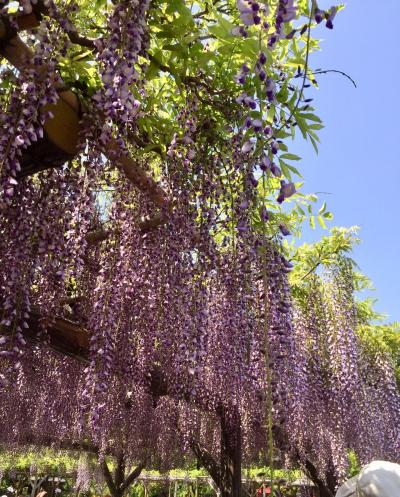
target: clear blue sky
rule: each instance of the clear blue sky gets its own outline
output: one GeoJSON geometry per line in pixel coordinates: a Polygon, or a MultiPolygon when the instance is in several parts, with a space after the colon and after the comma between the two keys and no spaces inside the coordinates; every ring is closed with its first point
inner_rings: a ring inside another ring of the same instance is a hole
{"type": "MultiPolygon", "coordinates": [[[[400,58],[398,37],[400,0],[350,0],[336,18],[333,31],[318,27],[317,36],[323,38],[322,52],[312,55],[311,62],[312,68],[338,69],[350,74],[357,83],[357,90],[347,79],[335,74],[317,77],[321,89],[315,94],[316,113],[323,119],[326,128],[320,132],[321,141],[320,152],[317,157],[310,145],[299,142],[295,144],[294,151],[304,158],[301,168],[305,181],[304,192],[330,192],[319,197],[328,202],[328,208],[335,214],[333,225],[344,226],[358,225],[361,229],[362,244],[354,250],[354,257],[362,271],[372,279],[376,290],[372,295],[378,299],[377,310],[388,314],[390,321],[400,321],[400,235],[399,231],[400,171],[400,106],[399,102],[400,58]]],[[[307,241],[318,238],[321,234],[306,232],[307,241]]],[[[332,3],[320,0],[321,8],[329,7],[332,3]]]]}

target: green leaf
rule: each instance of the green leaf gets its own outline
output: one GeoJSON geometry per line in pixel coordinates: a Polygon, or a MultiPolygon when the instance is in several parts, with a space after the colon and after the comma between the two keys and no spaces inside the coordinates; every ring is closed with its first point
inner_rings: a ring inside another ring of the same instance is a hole
{"type": "Polygon", "coordinates": [[[300,116],[304,119],[305,119],[317,122],[318,123],[322,123],[321,119],[317,116],[315,114],[309,113],[301,113],[300,116]]]}
{"type": "Polygon", "coordinates": [[[324,213],[326,209],[326,202],[324,202],[318,212],[320,214],[324,213]]]}
{"type": "Polygon", "coordinates": [[[323,217],[319,215],[317,218],[318,220],[319,225],[324,229],[327,229],[326,224],[323,217]]]}
{"type": "Polygon", "coordinates": [[[299,116],[296,116],[296,121],[300,130],[302,134],[304,139],[308,138],[307,137],[308,128],[307,124],[305,120],[299,116]]]}
{"type": "Polygon", "coordinates": [[[280,158],[284,159],[298,161],[302,158],[294,154],[290,153],[285,153],[281,155],[280,154],[280,158]]]}

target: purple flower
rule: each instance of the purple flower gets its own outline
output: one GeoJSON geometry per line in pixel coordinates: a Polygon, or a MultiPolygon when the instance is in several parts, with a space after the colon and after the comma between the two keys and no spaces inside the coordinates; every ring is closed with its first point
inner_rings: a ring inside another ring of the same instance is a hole
{"type": "Polygon", "coordinates": [[[285,257],[281,256],[281,260],[285,268],[290,269],[294,268],[293,267],[293,264],[291,262],[287,261],[285,257]]]}
{"type": "Polygon", "coordinates": [[[237,224],[237,228],[239,232],[240,233],[242,234],[248,231],[249,228],[247,222],[243,220],[239,220],[237,224]]]}
{"type": "Polygon", "coordinates": [[[250,97],[245,97],[244,99],[244,103],[248,106],[253,110],[255,110],[257,106],[256,102],[250,97]]]}
{"type": "Polygon", "coordinates": [[[277,141],[273,140],[271,143],[271,151],[275,156],[278,153],[279,149],[279,143],[277,141]]]}
{"type": "Polygon", "coordinates": [[[336,15],[338,10],[337,7],[333,6],[330,10],[326,16],[327,21],[326,23],[326,27],[329,29],[333,29],[333,19],[334,19],[336,15]]]}
{"type": "Polygon", "coordinates": [[[187,155],[187,159],[191,161],[192,160],[195,158],[196,154],[196,153],[193,149],[189,149],[191,150],[188,150],[187,155]]]}
{"type": "Polygon", "coordinates": [[[286,35],[286,39],[292,39],[294,36],[296,32],[296,29],[293,29],[290,33],[286,35]]]}
{"type": "Polygon", "coordinates": [[[247,13],[252,11],[251,10],[249,7],[248,2],[247,2],[244,0],[236,0],[236,4],[237,8],[241,13],[243,12],[247,13]]]}
{"type": "Polygon", "coordinates": [[[265,65],[267,61],[267,57],[265,53],[266,52],[260,52],[258,61],[259,59],[260,64],[265,65]]]}
{"type": "Polygon", "coordinates": [[[254,129],[254,131],[259,132],[262,130],[263,124],[261,120],[259,119],[255,119],[252,121],[252,125],[254,129]]]}
{"type": "Polygon", "coordinates": [[[249,176],[249,181],[252,187],[256,188],[258,185],[258,180],[253,176],[255,175],[251,174],[249,176]]]}
{"type": "Polygon", "coordinates": [[[274,163],[272,163],[271,166],[271,170],[272,174],[276,177],[281,177],[282,175],[281,169],[274,163]]]}
{"type": "Polygon", "coordinates": [[[271,102],[275,100],[276,85],[274,80],[270,77],[269,76],[266,80],[265,84],[266,86],[266,94],[269,101],[271,102]]]}
{"type": "Polygon", "coordinates": [[[235,82],[242,85],[244,84],[246,79],[246,75],[242,73],[238,73],[234,78],[235,82]]]}
{"type": "Polygon", "coordinates": [[[233,36],[243,36],[244,38],[248,36],[248,34],[246,30],[243,26],[234,26],[236,27],[232,28],[231,33],[233,36]]]}
{"type": "Polygon", "coordinates": [[[24,139],[21,135],[17,135],[15,138],[14,143],[17,147],[22,146],[24,143],[24,139]]]}
{"type": "Polygon", "coordinates": [[[266,157],[265,155],[261,158],[260,167],[262,171],[267,171],[271,166],[271,162],[267,155],[266,157]]]}
{"type": "Polygon", "coordinates": [[[248,66],[245,64],[243,64],[240,71],[234,78],[235,82],[236,82],[243,85],[245,83],[247,74],[248,74],[250,70],[248,66]]]}
{"type": "Polygon", "coordinates": [[[243,28],[239,26],[236,26],[232,28],[231,33],[234,36],[238,36],[242,34],[241,30],[243,29],[243,28]]]}
{"type": "Polygon", "coordinates": [[[252,142],[248,141],[246,141],[243,145],[241,151],[242,149],[242,153],[247,153],[251,151],[253,147],[253,146],[252,142]]]}
{"type": "Polygon", "coordinates": [[[292,196],[292,195],[296,193],[296,189],[293,183],[286,183],[283,179],[281,182],[281,186],[279,195],[277,200],[279,204],[280,203],[281,203],[286,199],[292,196]]]}
{"type": "Polygon", "coordinates": [[[245,12],[241,12],[240,17],[241,20],[245,26],[250,26],[254,24],[254,17],[251,10],[249,8],[249,13],[245,12]]]}
{"type": "Polygon", "coordinates": [[[265,206],[263,206],[260,210],[260,214],[261,220],[265,222],[269,220],[269,214],[265,206]]]}
{"type": "Polygon", "coordinates": [[[247,116],[249,117],[246,117],[245,122],[244,124],[246,128],[250,128],[252,124],[252,120],[251,117],[247,116]]]}
{"type": "Polygon", "coordinates": [[[285,225],[281,224],[280,223],[279,228],[283,236],[287,236],[291,234],[291,233],[287,227],[285,225]]]}
{"type": "Polygon", "coordinates": [[[267,136],[272,136],[272,130],[271,126],[266,126],[264,129],[264,134],[267,136]]]}
{"type": "Polygon", "coordinates": [[[236,103],[241,104],[246,103],[245,101],[248,96],[246,92],[243,92],[240,96],[236,98],[236,103]]]}
{"type": "Polygon", "coordinates": [[[319,24],[323,21],[324,17],[324,13],[322,10],[317,7],[316,6],[314,13],[314,18],[317,24],[319,24]]]}
{"type": "Polygon", "coordinates": [[[280,0],[278,16],[281,16],[283,22],[289,22],[294,19],[296,18],[297,12],[297,8],[294,4],[294,0],[280,0]]]}

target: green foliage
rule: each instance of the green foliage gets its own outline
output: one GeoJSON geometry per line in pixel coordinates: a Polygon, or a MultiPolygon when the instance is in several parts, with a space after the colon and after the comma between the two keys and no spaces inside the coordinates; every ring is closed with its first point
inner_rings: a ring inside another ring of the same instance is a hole
{"type": "MultiPolygon", "coordinates": [[[[4,450],[0,452],[0,467],[3,477],[0,481],[0,487],[12,485],[16,488],[18,485],[27,485],[30,468],[33,462],[36,466],[38,476],[51,475],[67,478],[67,484],[60,495],[72,494],[76,471],[78,465],[80,454],[67,452],[55,451],[48,449],[33,449],[26,451],[12,452],[4,450]],[[10,477],[10,469],[20,476],[25,475],[23,482],[18,484],[15,475],[10,477]]],[[[197,496],[202,497],[215,496],[215,489],[206,482],[209,476],[203,468],[189,468],[176,468],[164,474],[154,470],[145,470],[146,476],[155,478],[166,477],[193,480],[198,479],[197,496]]],[[[147,493],[142,482],[138,482],[129,489],[129,497],[143,497],[147,495],[151,497],[162,496],[175,495],[175,484],[173,479],[171,483],[151,480],[147,483],[147,493]]],[[[253,480],[258,480],[258,482],[253,482],[252,487],[258,487],[263,480],[267,481],[271,470],[267,467],[252,467],[243,469],[243,477],[253,480]]],[[[196,483],[192,482],[179,480],[176,485],[176,497],[196,497],[196,483]]],[[[303,476],[300,470],[275,469],[274,473],[277,480],[283,480],[289,483],[303,476]]],[[[105,489],[101,490],[93,480],[88,493],[79,492],[80,497],[94,496],[108,491],[105,489]]],[[[98,463],[94,456],[89,464],[93,470],[98,463]]]]}
{"type": "Polygon", "coordinates": [[[349,466],[348,474],[348,478],[350,478],[358,474],[361,468],[361,466],[357,456],[355,452],[351,450],[350,450],[348,454],[349,466]]]}
{"type": "MultiPolygon", "coordinates": [[[[225,153],[218,146],[242,125],[243,114],[235,99],[242,91],[252,90],[255,84],[250,77],[243,87],[233,81],[243,64],[253,68],[260,51],[264,51],[267,56],[268,73],[275,74],[283,70],[286,79],[268,113],[268,123],[276,129],[274,121],[277,117],[283,123],[291,117],[298,125],[283,125],[276,130],[275,138],[282,140],[276,161],[285,179],[295,182],[297,190],[302,190],[301,157],[289,152],[288,143],[299,136],[309,141],[316,151],[319,143],[318,132],[324,126],[311,103],[304,104],[304,82],[317,86],[312,70],[310,54],[320,49],[319,42],[306,29],[303,34],[281,39],[273,51],[267,47],[267,37],[261,38],[257,27],[249,27],[247,39],[232,35],[232,30],[240,22],[235,0],[215,1],[154,0],[149,11],[150,44],[147,59],[143,58],[139,61],[144,70],[146,81],[146,98],[142,98],[134,86],[130,89],[142,103],[142,112],[137,124],[137,132],[128,137],[129,145],[137,158],[144,157],[155,178],[159,175],[167,149],[175,133],[181,133],[176,117],[179,110],[186,105],[188,95],[194,92],[200,103],[197,113],[199,133],[199,146],[203,145],[204,153],[225,153]],[[296,78],[300,69],[306,78],[296,78]]],[[[325,203],[319,206],[316,194],[297,193],[281,206],[276,201],[281,179],[270,177],[266,186],[259,184],[257,201],[253,213],[253,225],[261,230],[263,226],[259,214],[260,206],[265,205],[271,215],[266,234],[273,238],[280,235],[279,225],[283,224],[296,236],[300,236],[303,223],[308,222],[313,229],[318,225],[325,229],[332,216],[325,203]]],[[[95,51],[73,43],[59,62],[59,69],[66,84],[87,101],[102,86],[95,51]]],[[[107,17],[113,8],[112,2],[105,0],[77,0],[78,11],[69,15],[81,37],[91,40],[107,35],[107,17]]],[[[316,26],[310,15],[311,0],[300,0],[298,4],[299,15],[294,27],[310,24],[311,29],[316,26]]],[[[271,26],[273,25],[277,1],[269,0],[271,26]]],[[[251,112],[251,118],[261,118],[262,110],[258,108],[251,112]]],[[[227,183],[230,175],[221,173],[221,182],[227,183]]],[[[55,0],[62,11],[66,2],[55,0]]],[[[287,34],[293,28],[286,25],[287,34]]],[[[2,85],[8,85],[5,77],[2,85]]],[[[219,233],[221,240],[225,233],[219,233]]]]}
{"type": "Polygon", "coordinates": [[[294,264],[294,268],[290,276],[290,280],[295,293],[300,291],[310,276],[316,272],[319,268],[329,268],[337,264],[339,258],[345,255],[348,257],[354,245],[359,243],[358,231],[358,227],[344,228],[335,227],[330,230],[330,234],[322,237],[320,241],[311,244],[305,243],[299,247],[293,248],[290,258],[294,264]]]}
{"type": "MultiPolygon", "coordinates": [[[[264,479],[262,478],[268,479],[271,472],[270,468],[267,465],[262,467],[252,467],[243,471],[247,478],[253,479],[264,479]]],[[[302,477],[302,474],[300,470],[296,469],[291,470],[287,469],[283,469],[275,468],[274,471],[274,475],[277,480],[283,479],[290,482],[302,477]]]]}
{"type": "Polygon", "coordinates": [[[61,452],[55,452],[50,449],[42,449],[40,450],[32,448],[31,450],[24,450],[13,452],[6,450],[0,450],[0,469],[4,470],[12,467],[18,471],[28,471],[33,462],[36,466],[39,473],[53,473],[59,471],[64,474],[73,471],[75,468],[79,457],[79,453],[61,452]]]}

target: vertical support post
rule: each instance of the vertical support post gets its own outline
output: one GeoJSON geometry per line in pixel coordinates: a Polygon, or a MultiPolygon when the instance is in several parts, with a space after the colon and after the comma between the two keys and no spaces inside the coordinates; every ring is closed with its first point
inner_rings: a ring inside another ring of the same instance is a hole
{"type": "Polygon", "coordinates": [[[221,486],[220,488],[222,497],[241,497],[241,460],[242,456],[241,445],[241,427],[240,416],[238,412],[233,412],[228,415],[222,412],[221,419],[221,486]]]}

